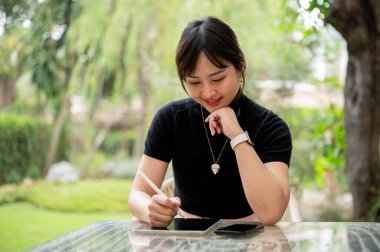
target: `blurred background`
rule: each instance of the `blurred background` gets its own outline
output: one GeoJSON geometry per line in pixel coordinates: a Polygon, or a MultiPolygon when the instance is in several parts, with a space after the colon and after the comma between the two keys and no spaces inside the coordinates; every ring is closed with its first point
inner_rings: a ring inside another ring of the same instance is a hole
{"type": "Polygon", "coordinates": [[[379,186],[372,187],[378,196],[369,198],[365,214],[354,214],[354,202],[346,167],[346,152],[344,106],[345,97],[343,92],[347,69],[348,54],[346,40],[330,25],[323,22],[333,1],[223,0],[162,0],[158,1],[108,0],[0,0],[0,245],[0,251],[17,251],[31,247],[95,221],[132,218],[127,205],[130,187],[143,151],[146,133],[155,112],[168,101],[187,97],[180,84],[174,63],[175,51],[181,32],[190,20],[210,15],[219,17],[232,27],[236,33],[247,60],[246,84],[245,93],[259,103],[279,114],[290,126],[294,146],[290,168],[291,189],[297,200],[304,221],[336,221],[375,220],[380,208],[379,186]]]}

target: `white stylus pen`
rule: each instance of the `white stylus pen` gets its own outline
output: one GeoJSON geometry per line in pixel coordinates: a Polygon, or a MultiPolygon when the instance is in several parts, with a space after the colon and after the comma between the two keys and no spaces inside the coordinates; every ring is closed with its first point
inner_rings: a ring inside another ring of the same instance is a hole
{"type": "MultiPolygon", "coordinates": [[[[140,173],[140,174],[146,183],[158,194],[166,196],[150,179],[141,171],[139,169],[138,173],[140,173]]],[[[186,218],[185,215],[185,214],[182,209],[179,208],[178,210],[178,214],[184,218],[186,218]]]]}

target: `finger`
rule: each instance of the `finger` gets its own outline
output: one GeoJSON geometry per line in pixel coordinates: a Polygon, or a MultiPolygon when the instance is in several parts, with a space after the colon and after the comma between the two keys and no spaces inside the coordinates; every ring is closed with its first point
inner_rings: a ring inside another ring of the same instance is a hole
{"type": "Polygon", "coordinates": [[[219,120],[217,118],[214,122],[213,127],[214,125],[214,136],[216,132],[219,134],[222,132],[222,126],[219,120]]]}
{"type": "Polygon", "coordinates": [[[214,121],[209,121],[209,127],[212,137],[215,133],[214,124],[214,121]]]}
{"type": "Polygon", "coordinates": [[[173,203],[175,206],[179,207],[181,205],[181,201],[179,197],[172,197],[174,198],[170,198],[170,199],[173,203]]]}
{"type": "Polygon", "coordinates": [[[151,226],[154,227],[167,227],[174,218],[170,218],[166,219],[160,218],[160,216],[157,216],[151,215],[149,217],[151,226]]]}
{"type": "Polygon", "coordinates": [[[154,211],[156,211],[161,214],[171,215],[172,216],[176,215],[176,212],[178,207],[179,201],[173,198],[169,198],[163,195],[154,195],[151,202],[148,206],[148,208],[150,208],[154,211]]]}
{"type": "Polygon", "coordinates": [[[176,215],[168,215],[159,213],[154,211],[150,211],[148,214],[150,220],[152,221],[163,222],[167,222],[165,223],[171,222],[176,215]]]}
{"type": "Polygon", "coordinates": [[[218,134],[221,134],[222,133],[222,129],[221,126],[218,126],[217,130],[218,134]]]}
{"type": "Polygon", "coordinates": [[[215,123],[215,130],[219,135],[221,132],[221,128],[222,126],[221,125],[220,118],[216,118],[215,123]]]}
{"type": "Polygon", "coordinates": [[[174,209],[164,207],[164,206],[157,204],[151,203],[153,204],[148,204],[148,214],[149,218],[151,221],[170,222],[177,214],[177,209],[175,209],[179,207],[172,208],[174,209]]]}
{"type": "Polygon", "coordinates": [[[177,208],[180,204],[179,198],[178,197],[175,197],[171,198],[166,198],[162,203],[162,205],[168,208],[173,209],[177,208]]]}

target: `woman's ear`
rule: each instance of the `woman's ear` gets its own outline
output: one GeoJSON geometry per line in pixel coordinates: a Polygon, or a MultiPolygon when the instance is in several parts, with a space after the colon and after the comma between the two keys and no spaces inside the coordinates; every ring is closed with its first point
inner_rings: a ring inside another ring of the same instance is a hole
{"type": "Polygon", "coordinates": [[[241,61],[241,67],[240,71],[243,75],[246,69],[246,62],[245,61],[241,61]]]}

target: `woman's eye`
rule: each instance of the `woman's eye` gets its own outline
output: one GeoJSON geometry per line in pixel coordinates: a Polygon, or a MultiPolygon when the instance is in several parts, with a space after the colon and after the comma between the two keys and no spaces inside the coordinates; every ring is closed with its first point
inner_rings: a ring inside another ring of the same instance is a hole
{"type": "Polygon", "coordinates": [[[218,83],[222,81],[225,77],[221,77],[223,78],[215,79],[214,78],[213,82],[218,83]]]}
{"type": "Polygon", "coordinates": [[[199,82],[194,82],[190,81],[189,84],[193,85],[197,85],[201,83],[199,82]]]}

